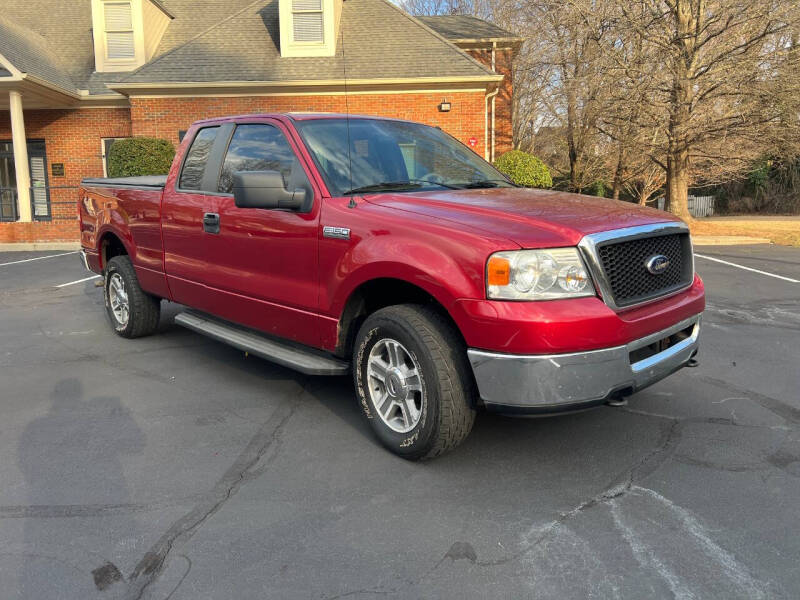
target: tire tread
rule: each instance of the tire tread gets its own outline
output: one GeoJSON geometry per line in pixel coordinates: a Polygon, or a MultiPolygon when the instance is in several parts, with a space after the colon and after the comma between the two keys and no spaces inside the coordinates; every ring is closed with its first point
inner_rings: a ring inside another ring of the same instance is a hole
{"type": "Polygon", "coordinates": [[[129,319],[130,327],[122,331],[116,331],[123,337],[131,339],[150,335],[157,329],[160,318],[160,299],[153,296],[144,291],[139,284],[134,267],[129,257],[125,255],[120,255],[112,258],[108,263],[106,271],[112,266],[123,275],[127,283],[131,281],[131,285],[127,285],[128,289],[129,308],[130,312],[129,319]]]}
{"type": "Polygon", "coordinates": [[[406,304],[392,306],[376,311],[373,316],[387,316],[393,319],[401,319],[418,332],[430,353],[435,366],[440,401],[439,422],[433,444],[419,459],[425,460],[437,457],[457,447],[469,434],[474,424],[476,412],[468,403],[475,393],[475,388],[463,340],[450,322],[436,310],[424,305],[406,304]]]}

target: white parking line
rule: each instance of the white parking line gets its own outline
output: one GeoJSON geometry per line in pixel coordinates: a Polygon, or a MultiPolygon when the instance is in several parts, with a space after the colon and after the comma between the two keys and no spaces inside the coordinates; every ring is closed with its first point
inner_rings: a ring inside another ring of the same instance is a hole
{"type": "Polygon", "coordinates": [[[80,283],[84,282],[101,277],[101,275],[97,274],[92,276],[78,280],[66,283],[60,284],[55,286],[56,288],[60,288],[80,283]]]}
{"type": "Polygon", "coordinates": [[[757,273],[775,278],[794,283],[800,283],[800,280],[795,279],[760,270],[741,265],[712,257],[696,253],[695,256],[719,263],[745,270],[757,273]]]}
{"type": "Polygon", "coordinates": [[[76,254],[79,252],[75,251],[73,252],[69,252],[33,258],[3,263],[0,263],[0,266],[4,266],[23,263],[40,260],[52,258],[69,255],[76,254]]]}

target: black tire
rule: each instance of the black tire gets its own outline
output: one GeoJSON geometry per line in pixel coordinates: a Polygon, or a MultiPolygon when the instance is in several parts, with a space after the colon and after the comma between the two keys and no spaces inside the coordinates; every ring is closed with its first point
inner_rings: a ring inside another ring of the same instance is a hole
{"type": "Polygon", "coordinates": [[[411,460],[429,459],[445,453],[456,447],[467,437],[474,423],[475,411],[472,407],[475,387],[463,341],[451,324],[441,315],[431,308],[420,305],[396,305],[379,310],[368,317],[360,328],[355,341],[353,361],[354,380],[360,406],[380,442],[388,449],[399,456],[411,460]],[[421,375],[421,407],[418,424],[408,431],[401,433],[392,429],[378,413],[369,390],[370,380],[366,373],[371,350],[384,340],[393,340],[402,344],[421,375]]]}
{"type": "Polygon", "coordinates": [[[117,334],[125,338],[136,338],[152,334],[158,326],[160,315],[160,299],[145,292],[139,284],[132,262],[128,256],[116,256],[109,260],[104,271],[104,297],[106,310],[112,326],[117,334]],[[128,317],[127,322],[121,322],[114,313],[111,304],[109,287],[116,274],[122,279],[128,302],[128,317]]]}

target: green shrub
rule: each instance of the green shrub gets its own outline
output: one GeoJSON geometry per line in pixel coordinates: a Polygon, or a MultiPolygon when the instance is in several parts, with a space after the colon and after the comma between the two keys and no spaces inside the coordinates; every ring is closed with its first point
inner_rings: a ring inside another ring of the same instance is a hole
{"type": "Polygon", "coordinates": [[[533,155],[519,150],[511,150],[498,157],[494,164],[497,169],[509,177],[516,184],[527,187],[548,188],[552,187],[552,178],[548,168],[542,161],[533,155]]]}
{"type": "Polygon", "coordinates": [[[599,197],[605,197],[607,189],[605,182],[602,180],[597,180],[588,187],[587,194],[599,197]]]}
{"type": "Polygon", "coordinates": [[[175,152],[173,145],[168,141],[163,139],[144,137],[136,137],[116,140],[110,147],[107,158],[107,170],[109,177],[120,177],[150,175],[163,175],[169,172],[175,152]]]}

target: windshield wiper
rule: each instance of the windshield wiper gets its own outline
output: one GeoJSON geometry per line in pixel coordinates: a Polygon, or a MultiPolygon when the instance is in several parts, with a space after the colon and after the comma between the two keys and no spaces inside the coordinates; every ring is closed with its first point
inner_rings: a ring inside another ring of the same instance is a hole
{"type": "Polygon", "coordinates": [[[461,184],[461,187],[467,189],[490,188],[501,187],[501,184],[511,187],[519,187],[519,186],[505,179],[485,179],[487,180],[482,180],[461,184]]]}
{"type": "Polygon", "coordinates": [[[345,191],[342,195],[347,195],[372,192],[393,191],[403,191],[417,189],[423,186],[421,184],[409,181],[396,181],[394,182],[382,182],[358,187],[345,191]]]}
{"type": "Polygon", "coordinates": [[[449,189],[459,189],[455,186],[429,180],[419,179],[414,179],[405,181],[383,182],[362,186],[345,191],[342,195],[347,195],[372,192],[403,191],[415,190],[427,185],[439,186],[449,189]]]}

